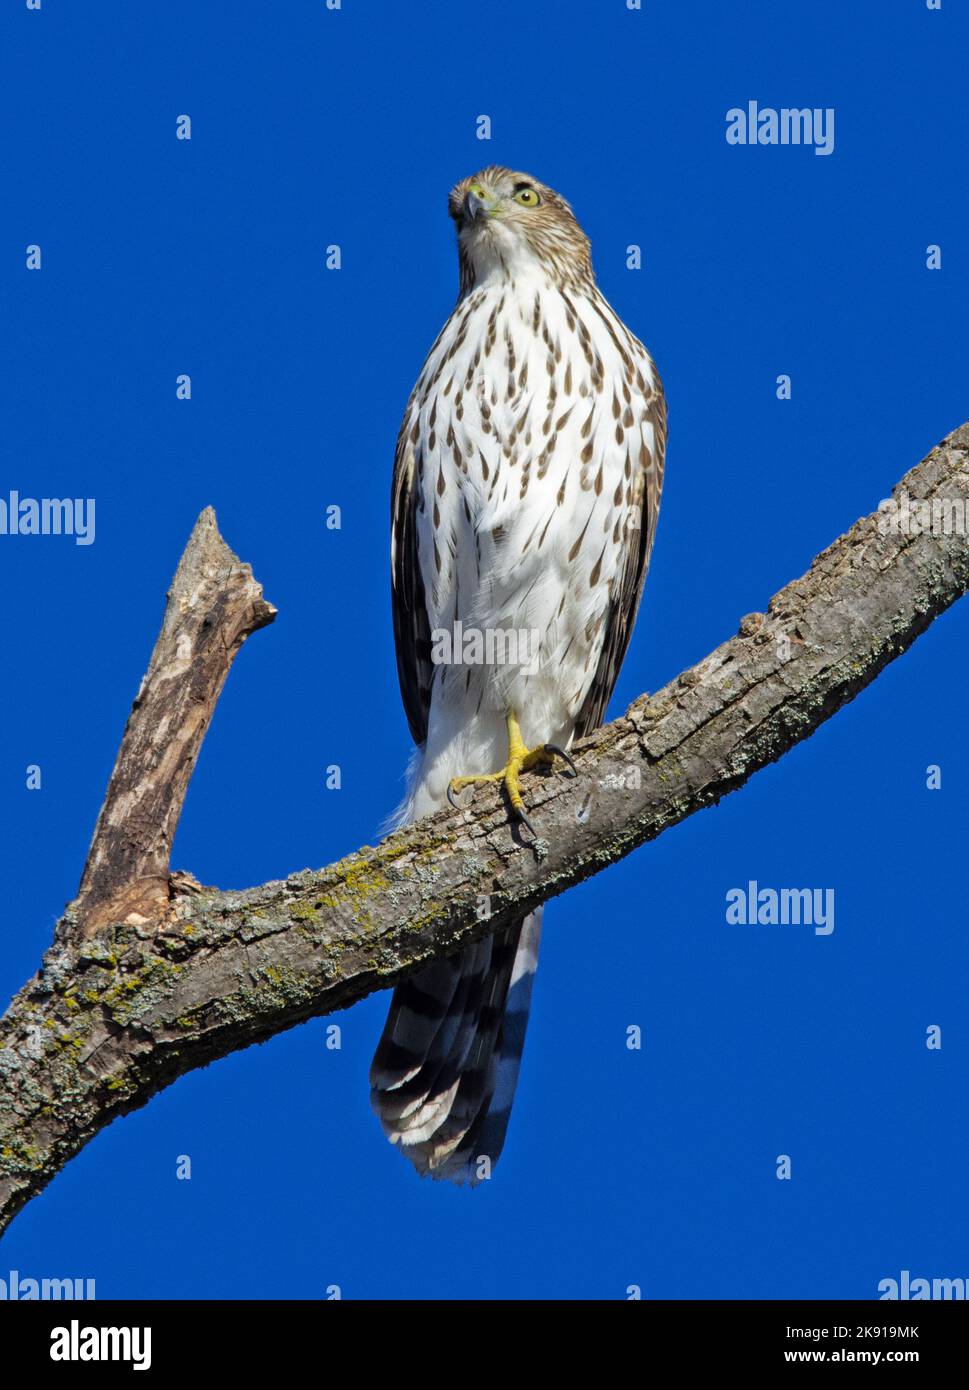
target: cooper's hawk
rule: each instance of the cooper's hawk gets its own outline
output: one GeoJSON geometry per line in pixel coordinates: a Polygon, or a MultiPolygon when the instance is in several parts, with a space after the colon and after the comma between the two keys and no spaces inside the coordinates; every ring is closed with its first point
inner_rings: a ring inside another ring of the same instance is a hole
{"type": "MultiPolygon", "coordinates": [[[[461,291],[412,391],[398,436],[392,493],[392,596],[399,682],[416,750],[399,824],[421,818],[476,780],[503,781],[513,812],[526,824],[519,774],[544,763],[600,724],[631,635],[653,542],[663,475],[667,417],[661,383],[649,354],[596,288],[587,240],[564,199],[528,175],[492,166],[455,186],[448,207],[457,228],[461,291]]],[[[372,1102],[387,1135],[423,1173],[470,1183],[487,1174],[502,1148],[519,1068],[540,934],[540,911],[431,966],[397,987],[371,1071],[372,1102]]]]}

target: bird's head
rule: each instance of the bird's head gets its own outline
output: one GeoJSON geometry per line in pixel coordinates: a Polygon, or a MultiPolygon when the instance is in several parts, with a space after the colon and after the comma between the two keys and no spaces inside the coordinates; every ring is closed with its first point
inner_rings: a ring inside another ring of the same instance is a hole
{"type": "Polygon", "coordinates": [[[543,271],[555,284],[577,287],[592,280],[589,242],[565,199],[528,174],[497,166],[490,166],[456,184],[449,195],[449,213],[457,227],[462,293],[495,275],[506,279],[543,271]]]}

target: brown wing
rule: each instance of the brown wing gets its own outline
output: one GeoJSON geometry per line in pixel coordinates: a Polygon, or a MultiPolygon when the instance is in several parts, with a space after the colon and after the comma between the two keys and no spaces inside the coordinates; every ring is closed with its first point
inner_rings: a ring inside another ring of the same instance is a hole
{"type": "Polygon", "coordinates": [[[408,407],[397,440],[391,498],[391,564],[392,606],[398,676],[402,698],[412,736],[418,745],[426,742],[433,673],[429,624],[419,560],[416,522],[420,503],[418,462],[415,456],[415,441],[410,432],[412,410],[408,407]]]}
{"type": "Polygon", "coordinates": [[[639,496],[638,528],[628,527],[624,538],[625,556],[615,579],[605,622],[605,634],[599,663],[588,693],[577,718],[576,733],[581,739],[601,724],[629,644],[641,597],[656,528],[663,479],[667,430],[666,403],[658,376],[654,373],[654,392],[646,407],[646,419],[653,424],[654,446],[652,453],[643,445],[635,480],[639,496]]]}

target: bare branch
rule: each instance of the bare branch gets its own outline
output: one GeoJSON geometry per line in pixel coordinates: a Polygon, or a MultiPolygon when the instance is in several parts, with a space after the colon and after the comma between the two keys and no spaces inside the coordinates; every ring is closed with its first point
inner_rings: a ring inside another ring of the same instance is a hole
{"type": "MultiPolygon", "coordinates": [[[[651,698],[645,697],[575,750],[580,776],[533,778],[526,791],[531,819],[547,838],[535,845],[522,843],[496,795],[481,793],[469,812],[445,811],[330,866],[238,893],[202,888],[186,875],[171,875],[162,917],[146,923],[142,913],[105,923],[93,938],[78,940],[76,907],[69,909],[37,976],[23,988],[0,1023],[0,1229],[104,1124],[141,1104],[179,1075],[310,1017],[340,1009],[508,921],[628,854],[637,846],[743,784],[752,773],[783,755],[851,699],[969,587],[969,538],[959,525],[949,534],[883,526],[877,513],[856,523],[760,613],[744,618],[739,633],[651,698]]],[[[895,491],[931,504],[969,508],[969,424],[932,451],[895,491]]],[[[160,851],[132,863],[157,879],[160,851]]]]}
{"type": "Polygon", "coordinates": [[[205,508],[195,525],[170,589],[162,628],[131,712],[92,841],[75,906],[78,929],[90,938],[102,925],[134,915],[153,920],[169,902],[169,856],[185,795],[205,733],[233,659],[247,636],[275,618],[277,610],[265,600],[249,566],[240,562],[220,537],[212,508],[205,508]]]}

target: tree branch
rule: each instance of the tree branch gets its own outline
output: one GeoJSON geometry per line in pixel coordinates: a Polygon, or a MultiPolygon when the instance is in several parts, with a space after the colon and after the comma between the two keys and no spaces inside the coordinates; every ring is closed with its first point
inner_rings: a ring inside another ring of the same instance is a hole
{"type": "MultiPolygon", "coordinates": [[[[273,617],[249,571],[226,551],[209,511],[201,517],[178,572],[161,636],[125,735],[77,902],[68,908],[38,974],[18,993],[0,1024],[0,1229],[95,1134],[116,1116],[138,1107],[181,1074],[316,1015],[342,1008],[492,930],[596,872],[727,793],[805,738],[855,695],[969,587],[969,538],[963,525],[946,534],[891,529],[877,513],[859,521],[770,602],[766,613],[744,617],[739,633],[652,697],[641,696],[626,713],[574,749],[580,777],[531,777],[527,790],[531,819],[548,838],[524,844],[496,794],[480,793],[470,811],[446,810],[325,868],[239,892],[203,888],[187,875],[166,876],[168,851],[195,756],[232,656],[247,634],[273,617]],[[207,567],[188,557],[195,544],[220,556],[218,572],[193,588],[186,577],[207,567]]],[[[969,423],[948,437],[899,483],[894,495],[935,502],[940,518],[949,504],[969,510],[969,423]]]]}
{"type": "Polygon", "coordinates": [[[201,513],[182,557],[169,592],[163,624],[147,672],[135,698],[89,852],[75,906],[77,927],[83,937],[93,936],[101,926],[137,915],[146,920],[156,917],[169,901],[169,858],[184,799],[206,730],[233,659],[247,636],[273,621],[277,610],[265,601],[248,565],[242,564],[221,539],[211,507],[201,513]]]}

